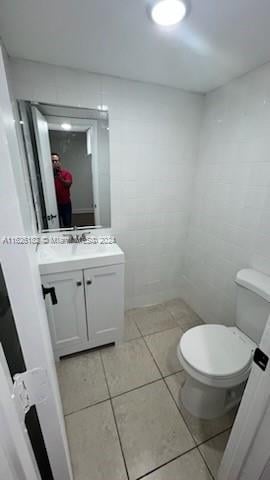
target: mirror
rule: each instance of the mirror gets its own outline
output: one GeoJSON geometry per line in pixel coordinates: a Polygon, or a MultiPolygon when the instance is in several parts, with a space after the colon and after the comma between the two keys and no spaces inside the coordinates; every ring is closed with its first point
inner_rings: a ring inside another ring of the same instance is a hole
{"type": "Polygon", "coordinates": [[[19,101],[18,105],[31,188],[37,223],[39,231],[50,229],[82,227],[98,227],[109,228],[111,223],[110,202],[109,128],[109,116],[106,106],[101,106],[96,109],[89,109],[61,106],[23,101],[19,101]]]}

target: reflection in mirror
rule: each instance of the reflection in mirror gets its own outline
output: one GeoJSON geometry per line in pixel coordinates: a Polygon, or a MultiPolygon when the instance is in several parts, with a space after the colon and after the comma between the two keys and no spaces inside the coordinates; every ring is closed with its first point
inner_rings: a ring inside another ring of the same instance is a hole
{"type": "Polygon", "coordinates": [[[105,107],[98,109],[86,109],[60,106],[22,101],[18,103],[27,161],[33,201],[39,230],[76,227],[110,227],[110,176],[109,153],[109,116],[105,107]]]}

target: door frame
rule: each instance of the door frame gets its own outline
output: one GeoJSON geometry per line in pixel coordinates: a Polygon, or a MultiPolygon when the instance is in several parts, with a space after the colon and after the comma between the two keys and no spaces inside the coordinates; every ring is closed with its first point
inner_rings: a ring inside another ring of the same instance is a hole
{"type": "MultiPolygon", "coordinates": [[[[36,407],[39,420],[53,475],[55,480],[72,480],[73,478],[64,420],[47,318],[44,299],[43,298],[35,245],[4,244],[2,239],[0,246],[0,260],[12,310],[27,370],[39,367],[47,371],[48,379],[48,395],[47,400],[36,407]]],[[[24,212],[21,211],[21,206],[17,188],[16,180],[23,182],[18,176],[16,165],[20,165],[21,159],[12,104],[13,100],[8,85],[6,73],[8,61],[2,45],[0,43],[0,157],[6,161],[2,163],[0,179],[0,238],[7,237],[23,237],[27,234],[36,233],[30,230],[26,231],[24,212]]]]}
{"type": "Polygon", "coordinates": [[[17,107],[21,125],[21,135],[24,147],[24,155],[26,162],[27,170],[30,182],[29,181],[31,190],[38,231],[44,229],[48,229],[47,215],[46,213],[45,202],[42,184],[41,173],[39,163],[37,147],[35,140],[34,126],[32,116],[31,105],[22,100],[17,100],[17,107]]]}
{"type": "Polygon", "coordinates": [[[98,157],[98,151],[97,128],[97,120],[90,120],[89,125],[91,132],[91,144],[92,148],[91,161],[92,179],[93,195],[93,204],[95,220],[95,227],[100,226],[100,211],[99,190],[98,157]]]}
{"type": "MultiPolygon", "coordinates": [[[[262,370],[254,361],[246,388],[232,430],[220,467],[218,476],[218,480],[262,480],[267,478],[265,471],[269,470],[270,450],[269,452],[270,429],[270,359],[265,370],[262,370]]],[[[260,343],[260,349],[270,358],[270,314],[260,343]]]]}
{"type": "Polygon", "coordinates": [[[34,128],[36,145],[38,154],[39,164],[41,174],[42,186],[45,204],[46,216],[49,230],[59,228],[59,219],[56,195],[54,175],[52,166],[51,155],[51,149],[50,145],[48,123],[45,117],[35,105],[31,105],[31,110],[34,128]]]}

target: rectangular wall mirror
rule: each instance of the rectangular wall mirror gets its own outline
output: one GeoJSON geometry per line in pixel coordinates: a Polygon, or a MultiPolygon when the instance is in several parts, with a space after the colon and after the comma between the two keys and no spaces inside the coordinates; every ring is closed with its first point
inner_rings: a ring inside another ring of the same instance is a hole
{"type": "Polygon", "coordinates": [[[111,226],[110,197],[110,166],[109,143],[109,114],[102,106],[100,110],[60,106],[19,100],[18,105],[31,188],[37,223],[39,231],[50,229],[81,227],[100,227],[107,228],[111,226]]]}

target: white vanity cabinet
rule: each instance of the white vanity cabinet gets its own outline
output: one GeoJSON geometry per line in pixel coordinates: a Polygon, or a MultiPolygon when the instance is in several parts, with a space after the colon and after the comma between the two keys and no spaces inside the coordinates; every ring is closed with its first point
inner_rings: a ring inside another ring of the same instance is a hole
{"type": "Polygon", "coordinates": [[[53,305],[49,295],[45,299],[50,330],[54,351],[57,357],[78,351],[84,348],[88,341],[84,288],[82,271],[72,271],[66,272],[50,274],[41,276],[41,280],[44,287],[54,287],[57,299],[57,304],[53,305]]]}
{"type": "Polygon", "coordinates": [[[47,288],[54,287],[57,300],[57,304],[53,305],[50,295],[46,296],[45,300],[54,353],[56,358],[87,349],[121,340],[124,320],[124,263],[88,268],[83,268],[79,270],[61,271],[53,273],[41,273],[41,281],[43,286],[47,288]]]}
{"type": "Polygon", "coordinates": [[[123,304],[123,265],[94,268],[84,270],[85,295],[87,320],[88,326],[89,338],[94,346],[109,343],[114,339],[118,339],[122,334],[124,305],[123,304]]]}

